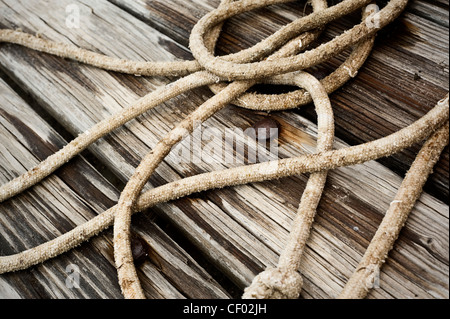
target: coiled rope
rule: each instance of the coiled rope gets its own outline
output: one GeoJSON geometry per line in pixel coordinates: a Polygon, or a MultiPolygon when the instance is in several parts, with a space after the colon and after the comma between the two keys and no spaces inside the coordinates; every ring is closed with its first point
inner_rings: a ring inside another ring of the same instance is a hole
{"type": "Polygon", "coordinates": [[[0,202],[18,194],[40,181],[97,140],[132,119],[171,98],[197,87],[208,85],[215,94],[177,125],[142,160],[122,192],[117,205],[65,234],[46,243],[14,255],[0,257],[0,273],[25,269],[69,250],[114,224],[114,252],[120,287],[125,298],[145,298],[133,261],[130,245],[130,223],[132,214],[157,204],[204,190],[279,178],[302,173],[312,173],[302,196],[286,247],[281,254],[277,267],[268,269],[258,275],[244,292],[243,298],[298,298],[303,281],[298,270],[301,258],[329,170],[339,167],[357,164],[391,155],[424,139],[428,139],[418,154],[361,262],[342,292],[339,298],[364,298],[369,290],[375,269],[384,262],[433,167],[448,141],[448,95],[419,120],[395,133],[375,141],[338,150],[331,150],[334,134],[334,118],[328,95],[356,75],[372,49],[376,32],[397,18],[406,6],[408,0],[392,0],[379,12],[370,4],[371,0],[345,0],[328,8],[325,0],[310,0],[314,12],[290,23],[251,48],[227,56],[215,57],[213,51],[224,21],[238,14],[258,8],[293,1],[289,0],[222,0],[220,6],[205,16],[194,26],[190,38],[190,48],[196,60],[171,62],[144,62],[113,58],[68,45],[50,41],[14,30],[0,30],[0,42],[10,42],[105,69],[143,76],[185,76],[166,86],[148,94],[126,109],[98,123],[29,171],[0,187],[0,202]],[[317,153],[196,175],[141,193],[143,186],[174,145],[195,129],[201,123],[230,103],[254,110],[284,110],[300,106],[311,102],[315,104],[318,117],[318,136],[317,153]],[[362,22],[334,39],[311,50],[304,51],[318,36],[327,24],[358,9],[363,9],[362,22]],[[352,52],[343,64],[332,73],[320,81],[302,70],[325,61],[353,45],[352,52]],[[288,84],[298,86],[300,90],[278,95],[270,95],[246,93],[256,83],[288,84]]]}

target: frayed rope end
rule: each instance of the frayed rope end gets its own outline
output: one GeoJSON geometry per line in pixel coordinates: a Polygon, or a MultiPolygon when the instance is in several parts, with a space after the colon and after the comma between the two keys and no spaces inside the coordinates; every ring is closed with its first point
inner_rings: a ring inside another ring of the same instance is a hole
{"type": "Polygon", "coordinates": [[[251,285],[244,290],[243,299],[295,299],[299,297],[303,282],[301,275],[296,271],[289,270],[287,271],[276,268],[268,268],[255,277],[251,285]]]}

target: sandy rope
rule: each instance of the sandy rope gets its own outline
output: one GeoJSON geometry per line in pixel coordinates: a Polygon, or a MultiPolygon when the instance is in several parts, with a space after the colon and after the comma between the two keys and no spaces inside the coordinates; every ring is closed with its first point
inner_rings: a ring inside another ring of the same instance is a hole
{"type": "Polygon", "coordinates": [[[118,271],[119,283],[122,289],[124,296],[128,298],[145,298],[135,268],[130,245],[130,228],[132,209],[141,191],[145,184],[159,164],[166,156],[174,145],[181,140],[195,129],[194,124],[198,125],[204,121],[231,102],[235,97],[243,93],[253,85],[253,82],[243,81],[232,83],[219,93],[214,96],[203,104],[180,123],[161,140],[158,143],[147,156],[145,156],[127,183],[120,196],[115,213],[114,232],[114,250],[116,266],[118,271]]]}
{"type": "MultiPolygon", "coordinates": [[[[114,231],[114,248],[116,264],[118,271],[119,283],[126,298],[145,298],[134,265],[130,243],[130,229],[132,208],[145,184],[160,163],[170,151],[172,147],[184,137],[194,130],[194,123],[198,125],[227,105],[254,85],[256,81],[237,81],[229,84],[180,123],[159,142],[149,154],[143,159],[126,185],[119,200],[115,214],[114,231]]],[[[314,90],[317,100],[323,103],[323,99],[329,102],[328,96],[319,83],[315,85],[308,83],[315,79],[305,74],[298,74],[292,82],[314,90]]],[[[299,49],[293,49],[292,43],[296,44],[299,40],[296,38],[268,58],[276,59],[296,52],[299,49]]],[[[332,113],[330,104],[327,108],[320,104],[317,109],[327,113],[320,116],[322,123],[324,116],[328,118],[327,127],[334,128],[332,113]]],[[[324,150],[331,148],[333,132],[326,130],[327,138],[322,140],[328,142],[324,150]]],[[[326,7],[322,1],[315,1],[313,7],[322,10],[326,7]]],[[[316,173],[323,177],[319,180],[325,183],[326,173],[316,173]]],[[[219,9],[231,2],[227,1],[220,4],[219,9]]],[[[211,38],[209,48],[212,52],[213,43],[211,38]]],[[[315,34],[309,34],[309,39],[313,39],[315,34]]]]}
{"type": "MultiPolygon", "coordinates": [[[[195,58],[207,70],[221,77],[237,80],[261,78],[290,72],[307,68],[325,61],[341,52],[346,48],[359,42],[373,35],[379,30],[394,20],[406,7],[408,0],[392,0],[381,10],[377,14],[377,23],[371,24],[363,22],[330,41],[302,54],[290,57],[251,63],[244,63],[238,64],[227,60],[221,57],[216,57],[204,46],[204,36],[209,28],[240,11],[248,2],[252,3],[256,1],[244,0],[225,5],[211,12],[198,21],[191,32],[190,43],[190,48],[195,58]]],[[[370,1],[344,0],[336,5],[293,22],[281,30],[281,36],[277,32],[273,36],[277,35],[276,39],[267,38],[253,47],[263,52],[267,52],[283,43],[285,37],[291,32],[304,32],[324,25],[368,3],[370,1]],[[274,40],[273,46],[270,40],[274,40]]],[[[249,8],[254,7],[248,3],[249,8]]]]}
{"type": "MultiPolygon", "coordinates": [[[[423,117],[407,127],[386,137],[367,143],[342,149],[324,152],[320,154],[304,155],[298,157],[244,166],[206,173],[189,177],[154,188],[141,194],[133,208],[133,212],[139,212],[160,203],[177,199],[194,193],[213,189],[271,180],[304,173],[310,173],[363,163],[372,160],[391,155],[424,139],[448,121],[449,117],[448,95],[447,98],[441,101],[429,112],[423,117]],[[392,140],[397,140],[401,142],[392,145],[392,140]]],[[[24,269],[59,255],[77,246],[112,225],[114,220],[114,213],[116,205],[91,220],[52,240],[38,246],[13,255],[0,257],[0,273],[15,271],[24,269]]]]}
{"type": "MultiPolygon", "coordinates": [[[[286,245],[280,257],[279,262],[276,268],[269,268],[255,277],[251,285],[245,289],[243,298],[271,299],[276,298],[298,298],[302,287],[303,281],[301,276],[297,271],[299,267],[301,258],[314,218],[319,201],[322,195],[326,180],[328,171],[324,171],[313,173],[309,178],[302,196],[296,217],[292,223],[293,227],[290,232],[290,236],[286,245]]],[[[334,135],[334,119],[331,104],[327,93],[325,89],[317,79],[308,73],[300,72],[302,73],[292,75],[292,80],[284,83],[304,87],[310,95],[315,105],[318,119],[318,127],[317,152],[324,152],[332,150],[334,135]]]]}
{"type": "MultiPolygon", "coordinates": [[[[148,94],[129,107],[101,121],[73,140],[63,148],[25,173],[0,187],[0,202],[16,195],[39,182],[100,138],[143,113],[167,100],[197,87],[215,83],[221,79],[207,72],[197,72],[148,94]]],[[[143,75],[172,75],[174,71],[177,74],[189,66],[182,63],[190,64],[190,61],[180,62],[175,64],[171,62],[153,62],[144,67],[137,69],[141,62],[137,61],[116,59],[85,50],[59,43],[56,43],[13,30],[0,30],[0,42],[9,42],[23,45],[33,49],[71,59],[96,66],[103,66],[107,69],[127,73],[143,75]]],[[[204,40],[208,43],[208,48],[212,51],[219,35],[221,25],[217,25],[204,40]]],[[[294,52],[292,48],[299,38],[295,38],[279,51],[278,56],[285,56],[294,52]]],[[[299,36],[305,40],[305,45],[311,42],[317,37],[317,33],[307,33],[299,36]]],[[[322,10],[325,6],[324,0],[314,0],[312,3],[315,10],[322,10]]],[[[282,109],[286,102],[281,99],[273,105],[273,109],[282,109]]],[[[221,6],[233,1],[231,0],[223,0],[221,6]]]]}
{"type": "Polygon", "coordinates": [[[439,158],[444,148],[449,143],[449,127],[448,122],[436,132],[428,139],[421,149],[406,175],[394,199],[391,203],[377,231],[367,249],[361,261],[353,274],[345,286],[338,298],[343,299],[358,299],[365,298],[370,289],[374,286],[375,277],[379,276],[381,266],[385,261],[407,219],[410,212],[420,196],[422,189],[439,158]]]}
{"type": "Polygon", "coordinates": [[[171,83],[169,87],[160,88],[148,94],[129,107],[101,121],[77,137],[57,152],[50,156],[30,170],[0,187],[0,202],[20,193],[49,175],[100,138],[134,118],[169,99],[197,87],[213,83],[216,81],[216,77],[205,71],[199,71],[171,83]]]}

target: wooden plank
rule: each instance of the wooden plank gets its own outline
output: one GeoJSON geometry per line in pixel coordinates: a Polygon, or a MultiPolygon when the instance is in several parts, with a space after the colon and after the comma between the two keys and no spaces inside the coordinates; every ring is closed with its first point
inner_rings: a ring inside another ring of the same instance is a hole
{"type": "Polygon", "coordinates": [[[410,5],[409,10],[415,14],[422,17],[435,22],[448,28],[449,27],[448,10],[449,2],[445,0],[436,0],[438,1],[430,0],[424,0],[422,1],[412,1],[410,5]]]}
{"type": "MultiPolygon", "coordinates": [[[[11,254],[33,247],[57,236],[81,224],[110,207],[117,201],[119,192],[111,185],[83,159],[79,157],[40,184],[25,193],[6,201],[0,205],[0,249],[2,255],[11,254]]],[[[122,298],[113,259],[112,234],[109,229],[104,235],[98,237],[63,255],[27,270],[0,275],[0,298],[122,298]],[[67,268],[70,264],[79,268],[79,288],[66,287],[67,268]]],[[[136,220],[133,233],[140,238],[149,251],[149,256],[139,266],[140,276],[148,296],[152,298],[225,298],[229,295],[178,245],[146,216],[142,216],[136,220]],[[139,225],[145,222],[145,228],[139,225]]],[[[1,98],[0,121],[0,182],[4,183],[31,167],[66,143],[66,142],[0,79],[0,94],[1,98]]]]}
{"type": "MultiPolygon", "coordinates": [[[[256,273],[275,262],[284,242],[307,176],[299,176],[276,181],[206,192],[154,207],[152,211],[165,217],[176,225],[228,276],[242,287],[248,284],[256,273]]],[[[390,202],[401,179],[379,163],[374,162],[355,167],[336,170],[331,174],[301,269],[305,277],[303,297],[324,298],[336,296],[356,265],[390,202]]],[[[3,45],[0,54],[3,69],[36,98],[60,123],[76,134],[115,111],[127,106],[141,95],[168,81],[162,78],[138,78],[106,72],[48,56],[11,45],[3,45]]],[[[448,210],[448,206],[425,193],[412,215],[417,217],[410,219],[387,264],[383,269],[381,287],[372,291],[370,298],[410,297],[429,298],[448,298],[448,210]],[[424,224],[431,228],[424,230],[424,224]]],[[[137,52],[144,59],[175,59],[182,48],[158,32],[113,6],[100,1],[90,5],[96,17],[84,10],[85,22],[80,29],[66,29],[64,22],[64,7],[68,2],[60,1],[51,16],[43,5],[28,1],[26,7],[20,2],[14,2],[15,11],[2,14],[25,30],[39,29],[46,37],[61,41],[69,39],[78,45],[123,57],[131,57],[137,52]],[[140,44],[131,49],[116,43],[102,42],[100,35],[95,41],[88,35],[93,28],[106,37],[111,34],[127,43],[133,41],[140,44]],[[105,21],[118,21],[113,26],[105,21]]],[[[125,182],[141,158],[173,125],[211,95],[207,90],[199,89],[167,102],[126,125],[93,145],[90,149],[125,182]]],[[[286,157],[314,151],[315,139],[315,125],[292,112],[281,112],[272,115],[281,122],[280,157],[286,157]]],[[[173,163],[168,157],[149,182],[153,186],[201,172],[230,166],[220,161],[211,164],[173,163]]],[[[222,132],[227,128],[246,128],[264,116],[230,106],[206,123],[204,127],[216,127],[222,132]]],[[[341,141],[335,147],[347,145],[341,141]]],[[[1,21],[7,27],[9,21],[1,21]]]]}
{"type": "MultiPolygon", "coordinates": [[[[448,2],[444,1],[439,3],[422,0],[411,0],[402,17],[383,30],[379,32],[373,52],[357,77],[331,96],[336,118],[336,135],[352,145],[362,143],[385,136],[403,127],[405,123],[418,118],[429,110],[448,92],[449,62],[448,26],[449,14],[448,2]]],[[[171,0],[166,1],[128,0],[110,0],[185,46],[188,45],[189,34],[196,21],[219,4],[221,0],[207,1],[197,0],[193,1],[171,0]]],[[[304,12],[308,13],[311,9],[305,7],[303,2],[295,2],[239,15],[227,21],[217,47],[218,54],[226,54],[244,49],[269,35],[304,12]]],[[[425,189],[442,200],[448,199],[449,179],[449,153],[446,149],[425,189]]],[[[402,176],[411,164],[419,147],[408,149],[380,162],[402,176]]],[[[331,24],[323,33],[323,40],[330,40],[360,21],[359,11],[345,19],[341,19],[331,24]]],[[[340,64],[348,53],[347,51],[319,67],[328,74],[340,64]]],[[[315,114],[312,106],[299,109],[300,114],[315,122],[315,114]]]]}

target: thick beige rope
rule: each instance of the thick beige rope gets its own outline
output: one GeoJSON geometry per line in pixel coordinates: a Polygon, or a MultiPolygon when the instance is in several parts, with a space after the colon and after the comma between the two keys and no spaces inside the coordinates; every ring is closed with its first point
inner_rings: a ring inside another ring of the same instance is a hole
{"type": "MultiPolygon", "coordinates": [[[[285,110],[298,107],[313,102],[311,97],[305,90],[301,89],[296,91],[282,94],[262,94],[250,93],[244,94],[237,98],[233,103],[244,108],[262,111],[276,111],[285,110]]],[[[328,94],[332,93],[351,79],[355,77],[361,67],[369,56],[374,44],[374,36],[373,36],[355,45],[351,53],[342,65],[341,65],[334,71],[320,81],[328,94]]],[[[320,32],[316,31],[302,34],[299,38],[292,40],[280,50],[280,57],[294,55],[300,52],[308,46],[310,42],[314,40],[320,32]],[[287,51],[285,55],[282,50],[287,51]]],[[[363,23],[368,18],[376,14],[374,7],[367,6],[363,11],[363,23]]],[[[214,93],[217,93],[226,86],[223,82],[209,86],[214,93]]],[[[324,4],[313,1],[312,6],[316,11],[320,11],[326,8],[324,4]]],[[[268,77],[267,81],[271,80],[268,77]]]]}
{"type": "Polygon", "coordinates": [[[361,261],[353,274],[338,297],[342,299],[358,299],[365,298],[368,292],[374,285],[375,277],[379,276],[381,266],[385,261],[409,215],[415,203],[421,195],[422,189],[439,158],[444,148],[449,143],[449,127],[448,122],[436,132],[428,139],[421,149],[406,175],[394,199],[391,203],[385,215],[365,253],[361,261]]]}
{"type": "MultiPolygon", "coordinates": [[[[122,192],[115,212],[114,233],[114,248],[116,264],[118,272],[119,282],[123,293],[126,298],[145,298],[134,265],[130,244],[130,228],[132,211],[132,207],[136,202],[143,187],[159,164],[170,151],[172,147],[184,137],[192,132],[194,128],[194,124],[199,125],[215,113],[246,91],[256,83],[253,81],[238,81],[230,83],[213,97],[207,101],[180,123],[159,142],[155,147],[141,162],[130,179],[122,192]]],[[[292,48],[291,41],[270,57],[277,58],[293,52],[292,48]]],[[[298,83],[308,82],[302,79],[307,76],[298,75],[298,83]]],[[[228,2],[222,2],[221,6],[225,5],[228,2]]],[[[210,44],[212,51],[213,45],[213,41],[210,44]]],[[[298,40],[294,38],[294,43],[298,40]]],[[[316,7],[322,8],[322,5],[316,7]]],[[[327,98],[326,92],[323,92],[327,98]]]]}
{"type": "MultiPolygon", "coordinates": [[[[162,75],[171,76],[184,75],[201,69],[200,65],[195,61],[157,62],[146,62],[121,59],[110,57],[69,45],[50,41],[18,31],[2,29],[0,33],[0,42],[9,42],[28,47],[32,49],[70,59],[109,70],[136,75],[162,75]]],[[[280,110],[297,107],[311,102],[311,98],[302,90],[301,91],[277,95],[266,95],[244,94],[235,102],[240,106],[253,109],[264,110],[280,110]]],[[[346,62],[335,72],[322,81],[329,94],[341,86],[356,74],[358,70],[369,54],[373,43],[373,37],[365,41],[365,45],[359,45],[346,62]]],[[[286,47],[284,56],[292,55],[306,48],[310,42],[316,38],[320,32],[306,33],[291,41],[291,45],[286,47]]],[[[222,58],[239,61],[250,61],[256,59],[255,49],[251,48],[234,55],[227,56],[222,58]]],[[[220,24],[205,36],[205,46],[211,53],[220,29],[220,24]]],[[[326,8],[326,2],[322,0],[315,0],[310,3],[316,13],[326,8]]],[[[271,41],[272,45],[281,42],[281,38],[290,30],[286,28],[273,35],[271,41]]],[[[223,86],[211,85],[211,89],[216,93],[223,86]]],[[[275,3],[290,2],[285,0],[270,1],[271,4],[275,3]]],[[[232,0],[222,1],[221,6],[233,2],[232,0]]],[[[262,45],[267,45],[264,41],[262,45]]]]}
{"type": "MultiPolygon", "coordinates": [[[[277,3],[277,1],[263,0],[256,1],[252,0],[242,0],[225,4],[212,11],[197,22],[191,33],[189,46],[192,52],[197,61],[205,68],[215,74],[223,73],[222,77],[228,79],[253,79],[257,78],[251,68],[255,65],[247,64],[243,66],[248,69],[249,73],[240,72],[240,76],[231,75],[232,69],[224,69],[220,67],[221,63],[228,64],[231,68],[235,67],[239,68],[239,65],[234,65],[235,60],[258,60],[266,56],[291,39],[293,34],[298,34],[325,26],[326,24],[362,7],[371,2],[370,0],[345,0],[342,2],[324,10],[320,10],[302,18],[292,22],[262,41],[250,48],[224,57],[214,57],[212,52],[209,52],[204,42],[204,38],[210,28],[219,23],[235,15],[272,4],[277,3]],[[209,64],[217,64],[217,72],[212,68],[208,67],[209,64]]],[[[282,72],[277,70],[261,71],[260,77],[266,77],[277,74],[285,73],[302,69],[295,66],[292,70],[282,72]]],[[[279,62],[290,58],[286,58],[275,61],[267,60],[259,63],[269,64],[274,67],[279,62]]]]}
{"type": "MultiPolygon", "coordinates": [[[[143,97],[129,108],[107,118],[79,136],[59,151],[40,163],[34,168],[4,185],[0,186],[0,202],[13,196],[36,184],[53,172],[98,139],[130,120],[167,100],[195,87],[217,82],[218,78],[210,77],[205,73],[198,77],[194,75],[171,84],[169,89],[162,88],[143,97]]],[[[105,56],[85,50],[63,44],[52,42],[17,31],[9,30],[0,30],[0,41],[16,43],[48,53],[74,59],[81,62],[98,66],[107,64],[107,69],[145,75],[154,71],[153,75],[159,75],[163,74],[170,75],[174,72],[178,72],[176,66],[170,62],[154,62],[145,68],[133,69],[123,69],[123,64],[128,66],[139,65],[139,61],[112,60],[105,56]]],[[[372,46],[373,38],[362,44],[357,46],[362,48],[352,55],[338,70],[324,80],[324,84],[328,92],[334,91],[350,78],[352,74],[356,72],[365,60],[372,46]]],[[[290,108],[298,102],[305,105],[311,98],[300,91],[300,101],[290,94],[278,97],[274,95],[270,96],[265,95],[255,100],[255,95],[251,95],[249,105],[245,100],[240,104],[250,107],[256,104],[258,109],[271,110],[278,110],[290,108]]],[[[284,50],[274,57],[279,58],[295,52],[294,48],[299,38],[293,40],[285,46],[284,50]]],[[[316,11],[324,10],[325,5],[322,1],[316,0],[311,3],[316,11]]],[[[207,39],[210,44],[217,39],[218,34],[216,26],[207,39]]],[[[306,37],[305,42],[306,44],[313,40],[317,34],[306,34],[299,37],[306,37]]],[[[220,8],[231,2],[227,0],[222,2],[220,8]]],[[[248,53],[244,58],[249,60],[248,53]]],[[[177,66],[182,68],[182,64],[177,66]]]]}
{"type": "Polygon", "coordinates": [[[101,121],[88,130],[81,134],[57,152],[50,156],[30,170],[0,187],[0,202],[20,193],[49,175],[72,158],[77,155],[86,148],[100,138],[134,118],[165,101],[191,89],[216,82],[216,77],[205,71],[199,71],[178,80],[170,84],[170,87],[159,88],[140,99],[129,107],[101,121]]]}
{"type": "Polygon", "coordinates": [[[251,87],[253,82],[244,81],[232,83],[219,93],[214,96],[203,104],[180,123],[161,140],[141,162],[127,183],[121,194],[115,211],[114,232],[114,251],[116,266],[118,271],[119,283],[123,293],[126,298],[145,298],[135,268],[130,245],[130,228],[132,209],[143,187],[159,164],[170,151],[173,146],[188,134],[192,132],[194,128],[194,124],[200,124],[228,104],[237,96],[241,94],[251,87]]]}
{"type": "MultiPolygon", "coordinates": [[[[305,90],[301,89],[296,91],[279,94],[264,94],[250,93],[244,94],[237,98],[233,103],[234,104],[247,109],[262,111],[280,111],[294,108],[311,103],[312,98],[305,90]]],[[[322,79],[320,81],[328,94],[332,93],[351,79],[355,77],[369,55],[372,49],[374,41],[374,36],[369,39],[357,44],[343,64],[329,75],[322,79]]],[[[218,84],[214,83],[209,86],[214,93],[219,93],[226,85],[222,83],[218,84]]],[[[263,79],[263,82],[271,82],[269,77],[268,79],[263,79]]],[[[302,44],[308,42],[302,40],[302,44]]]]}
{"type": "MultiPolygon", "coordinates": [[[[233,82],[211,99],[206,102],[197,110],[177,126],[144,158],[123,190],[116,209],[114,227],[114,242],[116,266],[118,271],[119,283],[126,298],[145,298],[135,269],[130,246],[130,228],[132,209],[144,185],[159,164],[170,151],[173,145],[180,141],[186,133],[192,132],[194,122],[201,123],[252,86],[256,82],[233,82]]],[[[303,210],[312,210],[313,214],[320,198],[326,177],[326,173],[320,172],[313,176],[311,185],[306,193],[305,200],[314,192],[319,195],[303,210]]],[[[328,96],[319,83],[307,84],[311,77],[307,77],[300,74],[297,81],[314,91],[317,101],[328,100],[328,96]]],[[[222,3],[217,10],[219,10],[232,3],[222,3]]],[[[295,274],[296,270],[289,266],[289,274],[295,274]]],[[[275,54],[271,57],[275,60],[279,59],[281,55],[275,54]]],[[[328,139],[330,143],[329,147],[324,146],[327,151],[331,145],[332,139],[328,139]]],[[[319,111],[323,109],[322,105],[318,107],[319,111]]],[[[285,49],[281,54],[290,51],[285,49]]],[[[299,252],[291,251],[291,255],[299,252]]],[[[296,289],[298,297],[300,289],[296,289]]],[[[333,121],[332,115],[328,120],[333,121]]],[[[287,271],[282,274],[287,276],[287,271]]],[[[294,296],[289,293],[289,297],[294,296]]]]}
{"type": "MultiPolygon", "coordinates": [[[[76,138],[60,150],[25,173],[0,187],[0,202],[16,195],[39,182],[100,138],[129,121],[167,100],[194,88],[218,82],[219,78],[205,72],[200,72],[181,79],[155,91],[150,93],[136,102],[128,108],[121,111],[103,120],[76,138]]],[[[139,65],[143,62],[136,61],[115,59],[75,47],[49,41],[17,31],[2,29],[0,33],[0,42],[9,42],[23,45],[27,47],[51,54],[73,59],[84,63],[126,73],[145,75],[170,75],[184,72],[184,68],[189,69],[190,61],[185,61],[186,66],[181,62],[174,63],[170,62],[153,62],[144,67],[139,65]]],[[[220,30],[220,25],[214,28],[206,39],[210,50],[212,51],[220,30]]],[[[282,57],[294,52],[291,45],[298,40],[294,39],[278,54],[282,57]]],[[[314,0],[312,3],[315,10],[321,10],[325,7],[324,0],[314,0]]],[[[317,34],[306,34],[299,37],[306,37],[305,44],[309,43],[316,38],[317,34]]],[[[281,109],[286,102],[280,99],[273,107],[273,109],[281,109]]],[[[233,1],[231,0],[223,0],[221,6],[233,1]]]]}
{"type": "MultiPolygon", "coordinates": [[[[0,30],[0,42],[12,42],[49,53],[71,58],[81,62],[120,72],[144,75],[181,75],[204,69],[210,72],[201,71],[187,76],[158,91],[151,93],[126,110],[102,122],[70,143],[53,157],[49,158],[27,175],[23,175],[0,188],[0,201],[18,193],[42,179],[94,141],[127,121],[170,98],[197,86],[210,85],[217,94],[181,123],[161,141],[141,163],[125,188],[116,206],[74,230],[40,246],[12,256],[0,257],[0,272],[22,269],[57,255],[73,247],[110,225],[115,214],[114,231],[115,257],[119,275],[119,282],[126,297],[137,298],[144,297],[131,257],[128,234],[132,213],[144,207],[202,190],[282,177],[303,172],[313,173],[301,201],[298,217],[294,223],[287,248],[281,255],[277,271],[263,273],[253,281],[258,288],[251,287],[245,291],[251,297],[297,297],[301,287],[301,278],[297,271],[301,256],[321,193],[327,170],[389,155],[426,137],[448,120],[448,96],[424,117],[412,125],[388,137],[358,146],[336,151],[325,151],[330,145],[317,154],[204,174],[162,186],[139,196],[140,191],[155,168],[163,159],[173,145],[193,129],[193,120],[205,120],[228,103],[241,96],[237,102],[249,108],[272,109],[287,109],[310,101],[315,93],[323,97],[326,92],[331,92],[353,77],[366,58],[373,44],[373,37],[377,30],[395,19],[406,6],[407,0],[393,0],[377,14],[378,25],[374,26],[363,22],[343,34],[313,50],[288,58],[284,57],[299,52],[310,42],[314,40],[326,24],[369,3],[364,0],[346,0],[328,9],[323,1],[314,0],[312,4],[315,12],[308,16],[296,20],[253,47],[225,57],[214,57],[212,52],[223,21],[234,15],[267,5],[288,2],[284,0],[236,1],[224,0],[219,7],[199,21],[191,33],[190,46],[197,61],[189,61],[169,63],[131,61],[106,57],[89,51],[54,43],[11,30],[0,30]],[[345,63],[333,73],[322,81],[325,88],[310,78],[300,84],[308,89],[276,97],[274,106],[267,105],[267,96],[241,95],[259,78],[270,83],[279,83],[307,77],[303,74],[272,76],[306,68],[322,62],[353,44],[358,44],[345,63]],[[251,80],[234,82],[225,87],[216,87],[213,83],[222,80],[251,80]],[[262,58],[284,45],[279,52],[261,62],[262,58]]],[[[330,129],[331,117],[323,115],[326,120],[330,129]]],[[[359,287],[361,282],[356,280],[351,287],[359,287]]],[[[328,131],[318,136],[331,136],[328,131]]]]}
{"type": "MultiPolygon", "coordinates": [[[[346,48],[359,42],[375,34],[378,30],[394,20],[405,8],[409,0],[392,0],[381,10],[377,14],[377,24],[369,24],[364,22],[343,33],[329,42],[325,43],[314,49],[293,57],[281,58],[273,61],[267,60],[259,62],[238,64],[223,58],[214,56],[204,45],[204,36],[208,29],[237,12],[247,5],[250,9],[252,0],[244,0],[226,5],[211,12],[198,21],[191,32],[190,43],[190,48],[197,61],[207,70],[221,77],[237,80],[260,78],[304,69],[320,63],[341,52],[346,48]]],[[[366,4],[371,1],[345,0],[338,4],[295,21],[281,30],[282,36],[278,37],[275,42],[282,41],[289,34],[286,29],[293,32],[304,32],[321,26],[366,4]]],[[[277,45],[270,45],[270,37],[254,46],[263,52],[269,51],[277,45]]],[[[276,32],[273,36],[278,35],[276,32]]]]}
{"type": "MultiPolygon", "coordinates": [[[[292,223],[293,227],[290,232],[290,237],[280,257],[279,262],[276,268],[270,268],[256,276],[252,283],[244,292],[243,298],[255,298],[259,299],[286,298],[291,299],[299,297],[303,282],[301,275],[297,272],[302,254],[315,214],[327,177],[327,171],[322,171],[311,174],[307,183],[303,194],[300,203],[296,217],[292,223]]],[[[316,78],[309,74],[303,72],[291,76],[292,80],[284,82],[286,84],[294,84],[304,88],[310,95],[315,105],[318,118],[318,129],[317,152],[323,152],[331,150],[333,145],[334,131],[334,119],[331,104],[326,90],[316,78]]]]}
{"type": "Polygon", "coordinates": [[[31,35],[18,30],[2,29],[0,32],[0,42],[5,42],[12,43],[27,47],[34,50],[73,60],[107,70],[136,75],[147,76],[155,76],[159,75],[174,76],[183,76],[200,70],[203,68],[195,61],[152,62],[134,61],[111,57],[84,49],[71,45],[50,41],[40,37],[31,35]]]}
{"type": "MultiPolygon", "coordinates": [[[[159,203],[170,201],[195,193],[212,189],[282,178],[298,174],[319,172],[323,170],[329,170],[344,166],[349,166],[391,155],[426,138],[449,120],[449,105],[448,96],[438,103],[435,107],[419,120],[395,133],[378,140],[342,149],[329,151],[318,154],[304,155],[298,157],[272,161],[205,173],[189,177],[154,188],[140,195],[136,204],[133,208],[133,212],[142,211],[159,203]],[[392,141],[398,141],[394,145],[392,141]]],[[[114,220],[114,213],[116,205],[96,217],[66,233],[52,240],[38,246],[13,255],[0,257],[0,274],[25,269],[61,254],[77,246],[112,225],[114,220]]]]}

